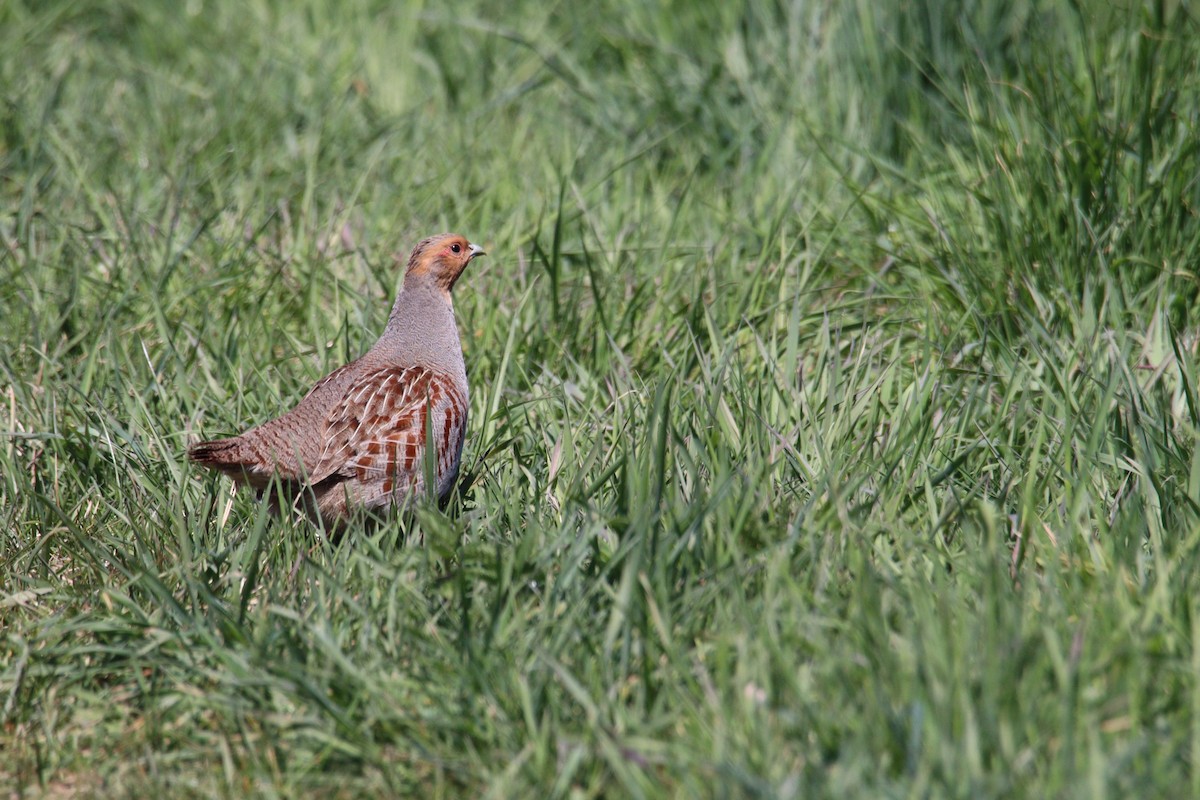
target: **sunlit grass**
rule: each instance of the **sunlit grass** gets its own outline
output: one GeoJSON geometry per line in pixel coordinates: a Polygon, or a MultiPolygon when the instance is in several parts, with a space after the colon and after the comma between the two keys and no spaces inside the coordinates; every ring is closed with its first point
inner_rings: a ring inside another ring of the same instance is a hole
{"type": "Polygon", "coordinates": [[[960,4],[793,3],[482,7],[262,1],[239,4],[36,3],[0,5],[0,631],[0,786],[15,795],[194,796],[1177,796],[1200,793],[1200,693],[1195,602],[1200,554],[1197,362],[1200,34],[1187,6],[960,4]],[[419,237],[447,229],[466,234],[489,250],[455,290],[473,396],[462,493],[452,504],[332,545],[186,464],[185,445],[277,414],[378,335],[401,277],[395,262],[419,237]]]}

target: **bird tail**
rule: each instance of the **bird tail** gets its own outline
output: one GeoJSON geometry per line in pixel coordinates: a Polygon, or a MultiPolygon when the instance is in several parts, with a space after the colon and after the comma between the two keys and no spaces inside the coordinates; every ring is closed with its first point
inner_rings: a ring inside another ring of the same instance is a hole
{"type": "Polygon", "coordinates": [[[240,437],[198,442],[189,448],[187,454],[190,460],[200,465],[227,475],[239,481],[245,481],[248,477],[247,473],[249,468],[240,437]]]}

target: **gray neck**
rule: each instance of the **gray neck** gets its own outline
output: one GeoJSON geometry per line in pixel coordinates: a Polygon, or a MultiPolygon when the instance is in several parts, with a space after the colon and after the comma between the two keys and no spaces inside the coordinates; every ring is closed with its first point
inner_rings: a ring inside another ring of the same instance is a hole
{"type": "Polygon", "coordinates": [[[372,355],[390,361],[419,364],[460,376],[465,383],[465,367],[451,300],[449,292],[421,281],[415,281],[410,285],[408,280],[398,295],[388,320],[384,333],[371,349],[372,355]]]}

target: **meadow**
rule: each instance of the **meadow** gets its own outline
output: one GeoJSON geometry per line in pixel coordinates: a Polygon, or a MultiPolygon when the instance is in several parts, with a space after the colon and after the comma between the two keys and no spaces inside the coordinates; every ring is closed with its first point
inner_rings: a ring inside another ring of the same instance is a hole
{"type": "Polygon", "coordinates": [[[0,793],[10,797],[1089,797],[1200,797],[1200,24],[1189,2],[768,0],[574,4],[344,0],[3,0],[0,4],[0,793]],[[185,462],[186,445],[274,416],[378,336],[416,240],[451,229],[488,249],[455,289],[472,395],[462,484],[453,502],[333,543],[185,462]]]}

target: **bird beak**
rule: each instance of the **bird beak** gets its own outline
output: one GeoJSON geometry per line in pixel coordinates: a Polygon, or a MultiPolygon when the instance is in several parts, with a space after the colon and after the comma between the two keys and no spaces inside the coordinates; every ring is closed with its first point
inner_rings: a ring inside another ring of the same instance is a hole
{"type": "Polygon", "coordinates": [[[469,249],[471,254],[471,258],[486,255],[485,251],[478,245],[474,244],[469,244],[469,249]]]}

